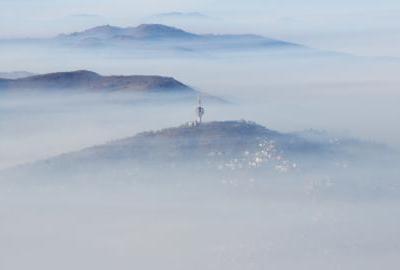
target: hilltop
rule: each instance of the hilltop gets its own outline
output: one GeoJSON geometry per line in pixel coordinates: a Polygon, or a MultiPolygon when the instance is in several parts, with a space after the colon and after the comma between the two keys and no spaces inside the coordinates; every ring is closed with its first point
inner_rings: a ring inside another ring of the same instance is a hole
{"type": "Polygon", "coordinates": [[[43,175],[58,178],[62,175],[68,179],[72,179],[94,175],[101,178],[118,179],[137,174],[158,174],[159,172],[180,173],[199,171],[223,173],[227,172],[259,174],[302,172],[312,171],[316,169],[328,168],[341,171],[347,166],[366,160],[371,161],[378,153],[381,160],[388,156],[388,150],[383,146],[351,139],[333,139],[326,136],[319,136],[314,134],[312,138],[303,133],[283,133],[272,130],[252,122],[242,121],[226,121],[222,122],[212,122],[194,126],[187,124],[177,127],[141,133],[129,138],[119,140],[81,150],[73,153],[68,153],[46,160],[19,167],[8,175],[43,175]]]}

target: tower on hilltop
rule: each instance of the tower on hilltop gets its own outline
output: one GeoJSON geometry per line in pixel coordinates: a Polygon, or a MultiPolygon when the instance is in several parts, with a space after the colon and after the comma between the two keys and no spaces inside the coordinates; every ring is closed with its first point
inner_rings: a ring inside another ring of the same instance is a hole
{"type": "Polygon", "coordinates": [[[196,121],[195,121],[197,125],[200,125],[202,123],[202,119],[205,112],[205,110],[202,105],[201,95],[200,97],[199,95],[198,100],[198,106],[196,108],[196,121]]]}

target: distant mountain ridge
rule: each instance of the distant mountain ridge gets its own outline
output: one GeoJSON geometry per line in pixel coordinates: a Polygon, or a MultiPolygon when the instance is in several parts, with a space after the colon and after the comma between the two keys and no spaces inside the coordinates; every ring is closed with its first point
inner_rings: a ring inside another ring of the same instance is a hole
{"type": "Polygon", "coordinates": [[[78,71],[53,73],[38,75],[17,79],[0,79],[0,91],[13,90],[81,90],[110,92],[115,91],[129,91],[138,92],[149,91],[153,92],[160,91],[169,91],[176,92],[195,93],[196,91],[184,84],[170,77],[137,75],[127,76],[102,76],[94,72],[85,70],[80,70],[78,71]]]}
{"type": "Polygon", "coordinates": [[[120,27],[108,25],[99,26],[78,32],[59,35],[55,40],[68,45],[85,46],[96,46],[130,44],[145,42],[154,45],[161,45],[157,43],[161,41],[173,46],[182,46],[191,49],[226,49],[233,48],[238,49],[283,47],[302,47],[299,45],[284,41],[251,34],[226,35],[222,34],[196,34],[174,27],[161,24],[142,24],[136,27],[120,27]]]}
{"type": "Polygon", "coordinates": [[[126,27],[126,28],[107,25],[99,26],[85,30],[80,32],[76,32],[68,35],[60,35],[59,38],[82,38],[84,39],[89,38],[93,39],[94,38],[100,39],[127,38],[140,40],[143,39],[149,39],[172,38],[193,38],[199,36],[182,30],[177,28],[167,26],[160,24],[142,24],[136,27],[126,27]]]}

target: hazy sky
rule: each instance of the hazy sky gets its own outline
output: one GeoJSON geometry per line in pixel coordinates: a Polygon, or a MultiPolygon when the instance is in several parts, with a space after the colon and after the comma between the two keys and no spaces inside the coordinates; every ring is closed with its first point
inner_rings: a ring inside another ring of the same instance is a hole
{"type": "Polygon", "coordinates": [[[62,32],[74,31],[101,24],[112,24],[125,26],[138,24],[152,21],[149,17],[154,14],[173,11],[190,12],[200,12],[208,15],[210,19],[170,22],[174,25],[198,32],[226,32],[230,33],[249,32],[285,39],[319,48],[344,51],[363,55],[381,55],[400,56],[400,49],[394,45],[400,43],[400,1],[394,0],[338,0],[334,1],[312,0],[171,0],[149,0],[143,1],[129,0],[0,0],[0,38],[35,36],[50,36],[62,32]]]}

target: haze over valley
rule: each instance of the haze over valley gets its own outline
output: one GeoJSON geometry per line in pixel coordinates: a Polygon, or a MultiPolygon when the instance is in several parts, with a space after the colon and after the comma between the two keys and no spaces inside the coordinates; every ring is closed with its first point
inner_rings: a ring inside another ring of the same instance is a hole
{"type": "Polygon", "coordinates": [[[297,1],[180,1],[77,1],[17,0],[0,3],[0,182],[0,269],[14,270],[87,269],[219,269],[308,269],[396,269],[399,265],[400,238],[399,197],[400,127],[397,123],[400,115],[400,87],[396,11],[400,6],[394,2],[376,3],[354,0],[324,4],[311,0],[297,1]]]}

